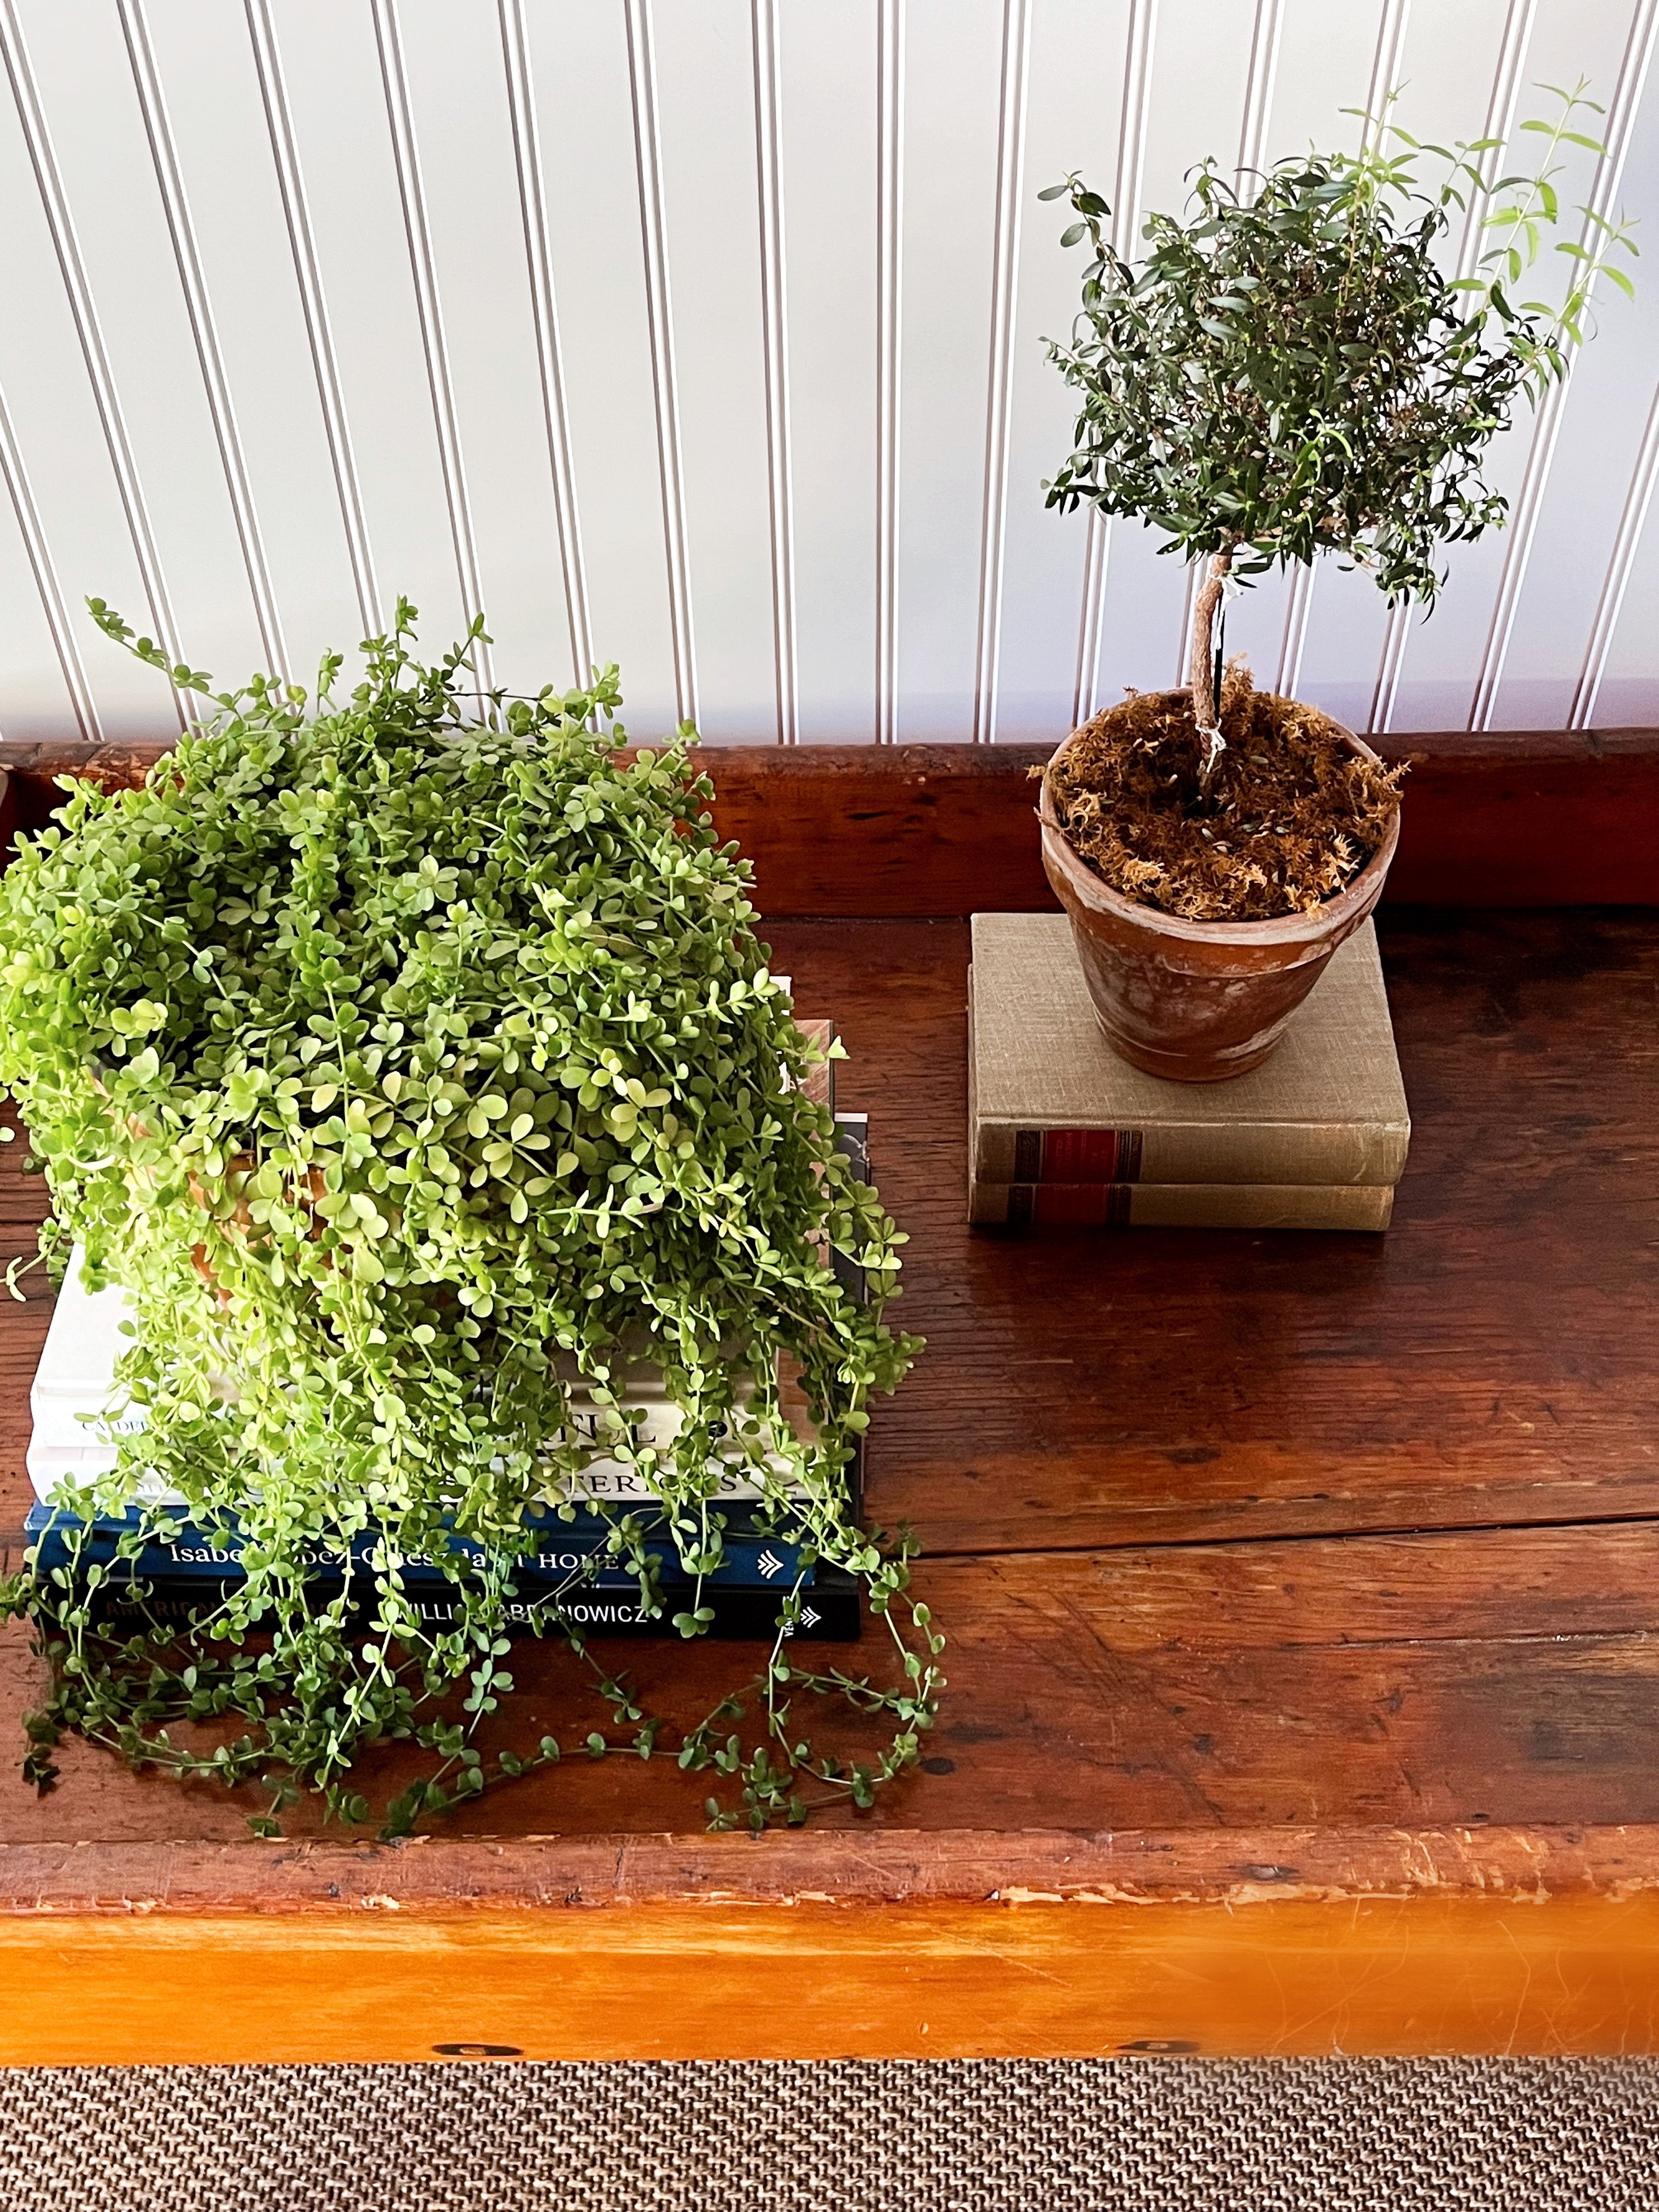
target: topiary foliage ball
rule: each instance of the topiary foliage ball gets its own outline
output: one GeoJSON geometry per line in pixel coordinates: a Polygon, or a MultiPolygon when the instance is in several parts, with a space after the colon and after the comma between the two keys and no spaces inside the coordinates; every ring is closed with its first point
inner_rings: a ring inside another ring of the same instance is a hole
{"type": "MultiPolygon", "coordinates": [[[[148,1482],[178,1491],[198,1517],[234,1516],[246,1532],[248,1592],[227,1609],[228,1635],[260,1617],[314,1692],[261,1735],[307,1781],[337,1774],[366,1738],[407,1730],[409,1697],[396,1652],[419,1653],[428,1692],[465,1673],[499,1628],[514,1558],[595,1454],[634,1462],[688,1571],[712,1571],[722,1553],[715,1462],[740,1462],[779,1519],[822,1556],[864,1573],[882,1607],[906,1575],[848,1520],[843,1474],[872,1389],[895,1386],[915,1347],[882,1322],[902,1238],[832,1143],[832,1117],[801,1088],[811,1057],[754,933],[747,866],[711,827],[711,785],[688,764],[688,737],[623,757],[614,668],[586,691],[497,705],[486,723],[459,689],[464,647],[432,669],[411,658],[412,611],[404,605],[349,700],[333,697],[331,659],[317,702],[258,678],[128,791],[74,783],[54,826],[25,841],[0,885],[0,1064],[50,1181],[59,1237],[82,1242],[90,1279],[126,1287],[137,1328],[118,1376],[144,1419],[95,1502],[118,1510],[148,1482]],[[391,1656],[363,1657],[344,1607],[305,1603],[307,1557],[375,1536],[375,1625],[391,1656]],[[398,1572],[411,1553],[470,1566],[456,1540],[483,1547],[500,1571],[465,1582],[466,1629],[427,1638],[398,1572]],[[671,1443],[647,1448],[629,1422],[626,1376],[658,1367],[684,1419],[671,1443]],[[779,1355],[797,1365],[817,1436],[798,1435],[780,1401],[779,1355]],[[873,1292],[860,1305],[831,1271],[830,1247],[854,1255],[873,1292]],[[570,1391],[582,1384],[604,1409],[599,1438],[575,1433],[570,1391]]],[[[631,1521],[612,1540],[656,1589],[631,1521]]]]}

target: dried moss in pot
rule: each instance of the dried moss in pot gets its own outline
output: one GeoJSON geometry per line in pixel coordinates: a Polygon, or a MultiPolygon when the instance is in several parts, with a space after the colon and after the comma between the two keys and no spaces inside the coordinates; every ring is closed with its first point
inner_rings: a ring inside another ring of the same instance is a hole
{"type": "Polygon", "coordinates": [[[1134,693],[1085,725],[1052,768],[1049,784],[1056,815],[1072,847],[1104,883],[1124,897],[1188,921],[1255,921],[1311,911],[1347,888],[1378,850],[1397,811],[1403,766],[1388,768],[1354,750],[1340,726],[1313,708],[1254,689],[1242,659],[1230,664],[1221,691],[1220,720],[1226,747],[1206,772],[1208,748],[1197,733],[1188,691],[1134,693]]]}

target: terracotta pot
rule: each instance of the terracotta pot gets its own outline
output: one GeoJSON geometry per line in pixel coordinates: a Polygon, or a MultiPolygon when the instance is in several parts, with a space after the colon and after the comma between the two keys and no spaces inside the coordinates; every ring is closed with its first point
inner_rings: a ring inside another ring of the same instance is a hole
{"type": "MultiPolygon", "coordinates": [[[[1070,917],[1076,947],[1101,1028],[1115,1051],[1146,1073],[1178,1081],[1213,1083],[1246,1073],[1266,1060],[1336,948],[1363,923],[1377,902],[1398,841],[1397,812],[1380,848],[1347,889],[1312,912],[1243,922],[1189,921],[1124,897],[1109,887],[1076,854],[1060,827],[1046,772],[1039,805],[1044,872],[1070,917]]],[[[1346,728],[1342,733],[1356,751],[1375,760],[1372,750],[1346,728]]],[[[1050,770],[1073,741],[1069,737],[1053,757],[1050,770]]]]}

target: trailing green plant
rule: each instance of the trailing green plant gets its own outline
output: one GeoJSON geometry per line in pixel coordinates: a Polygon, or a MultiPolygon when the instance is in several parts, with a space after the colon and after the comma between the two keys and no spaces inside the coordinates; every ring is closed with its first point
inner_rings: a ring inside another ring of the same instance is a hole
{"type": "MultiPolygon", "coordinates": [[[[379,1814],[387,1831],[561,1755],[556,1739],[488,1753],[477,1737],[506,1698],[515,1560],[541,1547],[596,1454],[633,1465],[649,1504],[612,1512],[609,1553],[634,1570],[642,1606],[660,1611],[665,1555],[696,1583],[675,1624],[690,1638],[709,1625],[702,1584],[723,1557],[720,1465],[757,1485],[763,1522],[859,1577],[896,1650],[898,1687],[794,1664],[788,1639],[803,1601],[788,1593],[758,1683],[687,1732],[678,1762],[728,1778],[736,1797],[708,1800],[715,1825],[803,1819],[814,1801],[862,1803],[915,1760],[941,1686],[939,1633],[907,1590],[913,1540],[869,1534],[851,1519],[845,1471],[874,1390],[895,1388],[919,1346],[884,1323],[904,1238],[834,1145],[832,1117],[801,1086],[813,1058],[754,933],[748,865],[716,836],[690,731],[627,757],[614,667],[583,691],[483,700],[466,689],[472,632],[435,667],[413,657],[414,610],[401,601],[391,635],[368,641],[363,681],[337,697],[338,655],[325,659],[315,696],[255,677],[129,791],[70,779],[54,825],[26,839],[0,885],[0,1067],[52,1190],[47,1250],[82,1243],[88,1282],[125,1286],[137,1328],[117,1380],[144,1425],[75,1513],[141,1511],[118,1555],[133,1560],[174,1491],[196,1520],[241,1534],[246,1584],[190,1625],[100,1626],[97,1570],[18,1577],[3,1604],[35,1616],[53,1669],[27,1771],[46,1783],[58,1732],[70,1729],[146,1767],[271,1787],[268,1828],[302,1788],[351,1820],[372,1817],[354,1770],[372,1745],[410,1741],[432,1754],[424,1779],[379,1814]],[[805,1737],[797,1698],[821,1691],[887,1724],[890,1740],[866,1763],[841,1764],[805,1737]],[[407,1561],[440,1562],[459,1603],[453,1626],[429,1632],[404,1582],[407,1561]],[[627,1378],[658,1368],[682,1421],[671,1443],[648,1443],[627,1378]],[[780,1354],[797,1369],[816,1433],[797,1433],[780,1394],[780,1354]],[[861,1304],[836,1280],[830,1249],[852,1255],[872,1289],[861,1304]],[[343,1592],[324,1601],[310,1568],[319,1553],[341,1564],[343,1592]],[[572,1421],[573,1387],[599,1408],[593,1436],[572,1421]],[[757,1697],[754,1741],[726,1728],[757,1697]]],[[[574,1748],[656,1751],[660,1730],[556,1605],[539,1619],[586,1657],[612,1720],[574,1748]]],[[[196,693],[210,686],[92,600],[104,630],[196,693]]]]}
{"type": "Polygon", "coordinates": [[[1484,455],[1523,392],[1535,404],[1551,380],[1565,379],[1600,278],[1632,290],[1615,256],[1636,252],[1629,225],[1582,207],[1583,238],[1558,245],[1574,273],[1560,302],[1510,298],[1563,212],[1557,183],[1565,146],[1604,150],[1573,123],[1595,106],[1583,86],[1558,93],[1559,114],[1521,127],[1547,140],[1538,173],[1486,180],[1479,164],[1501,140],[1422,145],[1384,114],[1366,119],[1366,150],[1281,160],[1242,194],[1208,158],[1193,172],[1189,217],[1150,216],[1146,258],[1133,264],[1110,242],[1109,204],[1074,174],[1039,197],[1068,198],[1078,216],[1060,240],[1091,247],[1072,343],[1049,344],[1049,356],[1082,398],[1073,453],[1047,488],[1048,506],[1143,519],[1166,534],[1161,551],[1209,559],[1195,606],[1191,671],[1194,718],[1212,763],[1219,750],[1218,606],[1232,580],[1334,552],[1370,574],[1390,600],[1431,603],[1445,578],[1436,564],[1439,548],[1504,523],[1508,504],[1481,477],[1484,455]],[[1480,226],[1492,241],[1469,278],[1448,277],[1437,254],[1451,218],[1473,194],[1492,203],[1480,226]],[[1447,165],[1438,187],[1419,187],[1416,165],[1426,155],[1447,165]]]}

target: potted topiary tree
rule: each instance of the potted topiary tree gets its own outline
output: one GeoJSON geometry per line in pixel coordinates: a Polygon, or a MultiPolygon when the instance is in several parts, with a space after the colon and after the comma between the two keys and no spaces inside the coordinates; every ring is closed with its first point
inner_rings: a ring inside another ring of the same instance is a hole
{"type": "MultiPolygon", "coordinates": [[[[0,1586],[0,1609],[33,1615],[53,1671],[28,1771],[44,1784],[64,1727],[153,1770],[321,1794],[332,1814],[368,1819],[362,1755],[385,1741],[424,1750],[424,1771],[379,1815],[391,1833],[493,1781],[558,1759],[557,1740],[481,1749],[477,1729],[511,1701],[505,1661],[520,1574],[558,1545],[596,1455],[633,1468],[638,1503],[590,1506],[607,1524],[583,1557],[632,1572],[640,1608],[661,1610],[671,1571],[681,1634],[701,1635],[729,1530],[725,1477],[747,1477],[750,1521],[860,1582],[906,1662],[896,1690],[791,1663],[808,1595],[783,1583],[752,1747],[727,1735],[728,1703],[684,1738],[679,1763],[734,1777],[741,1806],[709,1804],[716,1822],[803,1818],[811,1793],[859,1802],[913,1763],[940,1682],[926,1607],[902,1606],[910,1552],[858,1526],[844,1474],[872,1390],[896,1386],[917,1346],[883,1322],[902,1241],[802,1083],[811,1056],[754,933],[746,864],[717,838],[684,732],[660,750],[623,750],[615,669],[580,692],[477,701],[459,647],[433,668],[411,653],[413,611],[403,604],[348,698],[326,659],[316,697],[256,678],[129,791],[82,781],[0,880],[0,1066],[52,1189],[47,1249],[80,1245],[84,1279],[125,1288],[136,1329],[116,1376],[143,1429],[122,1436],[115,1472],[66,1503],[75,1528],[125,1516],[114,1557],[0,1586]],[[179,1509],[240,1550],[244,1580],[189,1620],[104,1617],[97,1585],[164,1539],[179,1509]],[[819,1689],[890,1720],[891,1741],[867,1764],[813,1753],[792,1698],[819,1689]],[[780,1388],[780,1355],[791,1360],[812,1423],[793,1421],[780,1388]],[[649,1432],[637,1379],[647,1370],[675,1419],[649,1432]],[[445,1578],[443,1604],[417,1603],[415,1564],[445,1578]],[[860,1303],[830,1264],[848,1254],[871,1288],[860,1303]]],[[[583,1746],[652,1751],[658,1730],[598,1659],[556,1589],[533,1622],[589,1657],[613,1718],[583,1746]]],[[[131,642],[120,617],[92,603],[104,629],[131,642]]]]}
{"type": "Polygon", "coordinates": [[[1486,453],[1523,392],[1535,403],[1550,380],[1564,376],[1598,276],[1632,289],[1611,257],[1632,247],[1628,229],[1584,212],[1589,245],[1565,244],[1575,279],[1559,306],[1508,297],[1558,216],[1560,149],[1597,143],[1572,126],[1587,101],[1581,84],[1543,131],[1548,143],[1537,175],[1500,179],[1484,225],[1497,237],[1476,277],[1454,282],[1437,258],[1452,206],[1486,187],[1477,163],[1493,141],[1424,149],[1384,117],[1370,121],[1366,143],[1400,150],[1299,156],[1278,163],[1244,196],[1207,160],[1194,173],[1189,216],[1152,216],[1146,259],[1132,264],[1109,241],[1107,204],[1075,175],[1041,197],[1068,197],[1078,217],[1060,242],[1091,246],[1074,337],[1049,353],[1081,398],[1074,451],[1047,489],[1049,506],[1139,519],[1166,534],[1162,548],[1203,563],[1194,602],[1188,685],[1129,697],[1072,734],[1044,772],[1040,810],[1044,867],[1067,912],[1100,1023],[1115,1050],[1150,1073],[1188,1080],[1224,1079],[1265,1060],[1331,954],[1375,906],[1397,840],[1398,779],[1358,738],[1310,706],[1254,691],[1242,666],[1224,671],[1220,617],[1226,597],[1268,569],[1335,554],[1370,574],[1391,601],[1435,601],[1442,547],[1504,523],[1507,502],[1480,475],[1486,453]],[[1438,191],[1419,189],[1415,167],[1425,153],[1449,165],[1438,191]]]}

